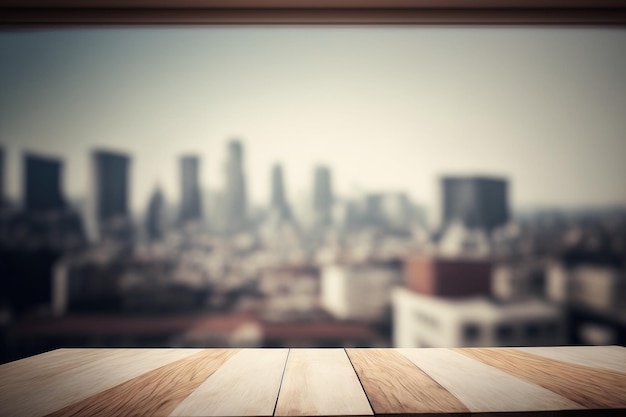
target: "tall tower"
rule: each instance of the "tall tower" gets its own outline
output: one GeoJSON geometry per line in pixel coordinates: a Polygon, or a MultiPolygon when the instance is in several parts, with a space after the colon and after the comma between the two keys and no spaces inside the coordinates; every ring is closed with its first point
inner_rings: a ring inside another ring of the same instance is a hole
{"type": "Polygon", "coordinates": [[[247,225],[247,204],[245,175],[243,169],[243,151],[241,142],[237,140],[231,140],[228,145],[228,154],[225,169],[226,179],[225,202],[224,206],[225,212],[226,228],[228,232],[238,232],[244,229],[247,225]]]}
{"type": "Polygon", "coordinates": [[[333,197],[331,173],[329,168],[325,166],[318,166],[315,170],[314,185],[313,206],[315,214],[316,225],[321,226],[325,226],[332,223],[332,209],[334,201],[333,197]]]}
{"type": "Polygon", "coordinates": [[[5,187],[4,183],[5,175],[5,153],[4,148],[0,147],[0,207],[4,206],[5,200],[5,187]]]}
{"type": "Polygon", "coordinates": [[[146,217],[146,229],[149,240],[157,240],[163,237],[164,231],[164,197],[161,189],[157,187],[150,198],[148,205],[146,217]]]}
{"type": "Polygon", "coordinates": [[[271,180],[271,199],[270,206],[272,213],[277,215],[280,220],[285,220],[289,218],[291,214],[288,202],[287,201],[284,187],[284,183],[282,166],[279,164],[275,164],[272,169],[271,180]]]}
{"type": "Polygon", "coordinates": [[[443,227],[447,226],[451,222],[455,220],[461,221],[467,228],[479,228],[489,232],[508,221],[509,217],[508,196],[508,180],[501,178],[479,177],[444,177],[441,182],[442,186],[443,227]]]}
{"type": "Polygon", "coordinates": [[[24,174],[24,206],[29,211],[35,212],[40,211],[59,210],[65,208],[65,203],[61,191],[61,184],[62,162],[58,159],[37,155],[30,153],[26,153],[23,160],[24,174]]]}
{"type": "Polygon", "coordinates": [[[121,234],[128,235],[130,224],[129,199],[129,186],[130,156],[122,153],[101,150],[97,150],[92,153],[93,204],[94,204],[95,225],[101,236],[104,229],[112,225],[116,236],[121,234]]]}
{"type": "Polygon", "coordinates": [[[185,156],[180,159],[182,196],[180,208],[180,219],[181,223],[193,220],[199,220],[202,216],[201,199],[199,181],[199,158],[195,156],[185,156]]]}

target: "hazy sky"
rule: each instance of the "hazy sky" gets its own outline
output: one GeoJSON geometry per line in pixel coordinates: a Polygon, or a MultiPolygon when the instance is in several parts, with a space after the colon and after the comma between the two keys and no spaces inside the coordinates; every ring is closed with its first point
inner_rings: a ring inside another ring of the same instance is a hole
{"type": "Polygon", "coordinates": [[[311,187],[315,163],[326,163],[332,167],[336,189],[341,193],[385,190],[406,190],[417,202],[434,203],[438,195],[437,178],[444,173],[475,173],[507,176],[512,180],[511,195],[513,205],[594,205],[626,202],[626,30],[613,28],[381,27],[218,27],[210,28],[127,28],[0,32],[0,142],[8,151],[8,193],[20,197],[21,151],[32,150],[65,158],[64,189],[70,197],[87,192],[89,151],[94,147],[112,148],[132,153],[132,208],[144,210],[150,192],[158,182],[170,199],[178,199],[178,155],[197,152],[202,158],[202,184],[207,187],[222,186],[226,141],[233,136],[244,140],[245,166],[253,201],[268,202],[271,164],[283,161],[289,199],[294,200],[311,187]]]}

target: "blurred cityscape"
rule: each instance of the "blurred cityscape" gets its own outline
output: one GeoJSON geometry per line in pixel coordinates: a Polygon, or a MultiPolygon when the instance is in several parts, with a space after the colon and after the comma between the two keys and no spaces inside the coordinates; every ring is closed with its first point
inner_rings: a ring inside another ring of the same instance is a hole
{"type": "Polygon", "coordinates": [[[365,193],[348,197],[335,194],[333,167],[320,165],[311,172],[312,196],[300,202],[289,197],[284,186],[288,173],[277,163],[268,174],[266,206],[254,206],[248,198],[245,163],[247,157],[242,140],[229,140],[221,190],[209,192],[204,188],[199,155],[179,156],[181,201],[167,201],[161,189],[155,188],[141,216],[133,216],[129,207],[133,155],[95,148],[89,155],[91,194],[76,202],[63,195],[63,159],[29,152],[22,155],[22,202],[9,201],[4,190],[8,154],[0,148],[0,362],[5,362],[59,347],[218,347],[254,346],[323,347],[339,346],[390,347],[519,346],[581,344],[626,344],[626,208],[518,210],[510,205],[512,179],[490,176],[443,175],[439,180],[442,220],[436,225],[426,217],[426,210],[403,192],[365,193]]]}

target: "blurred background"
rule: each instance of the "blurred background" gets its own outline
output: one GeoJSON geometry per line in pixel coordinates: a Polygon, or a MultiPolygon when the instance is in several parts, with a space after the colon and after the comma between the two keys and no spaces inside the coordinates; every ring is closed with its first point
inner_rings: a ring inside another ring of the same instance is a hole
{"type": "Polygon", "coordinates": [[[626,344],[626,30],[617,28],[481,27],[250,27],[2,30],[0,38],[0,363],[61,347],[351,347],[537,346],[577,344],[626,344]]]}

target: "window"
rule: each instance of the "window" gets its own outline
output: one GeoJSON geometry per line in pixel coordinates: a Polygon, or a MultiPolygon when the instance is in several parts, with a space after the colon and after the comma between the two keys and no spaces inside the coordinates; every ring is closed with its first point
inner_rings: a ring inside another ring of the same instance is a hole
{"type": "Polygon", "coordinates": [[[538,337],[540,333],[540,326],[536,323],[529,323],[524,326],[523,331],[525,338],[532,339],[534,339],[538,337]]]}
{"type": "Polygon", "coordinates": [[[514,331],[513,327],[509,324],[504,324],[504,323],[496,326],[495,332],[497,341],[503,344],[507,344],[513,337],[514,331]]]}
{"type": "Polygon", "coordinates": [[[481,334],[481,330],[479,325],[474,323],[466,323],[463,327],[463,337],[465,341],[470,342],[474,342],[478,340],[480,338],[481,334]]]}

